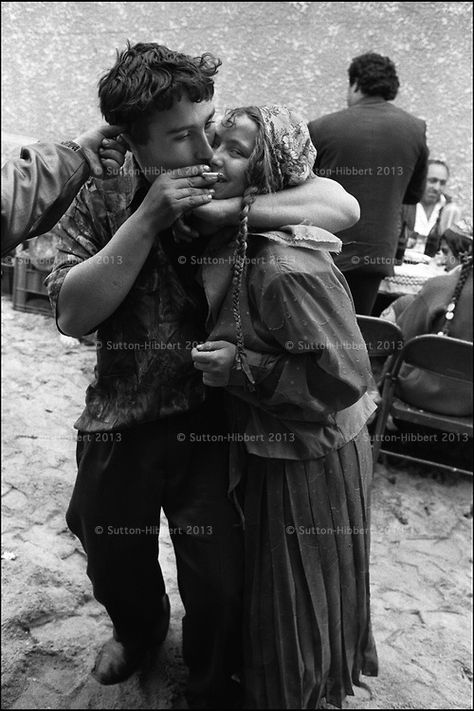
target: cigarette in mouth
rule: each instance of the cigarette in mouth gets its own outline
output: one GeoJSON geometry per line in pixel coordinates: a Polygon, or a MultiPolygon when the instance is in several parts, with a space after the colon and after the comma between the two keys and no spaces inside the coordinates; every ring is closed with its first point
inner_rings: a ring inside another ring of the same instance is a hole
{"type": "Polygon", "coordinates": [[[222,175],[221,173],[217,172],[206,172],[202,174],[203,177],[210,180],[216,180],[217,182],[221,180],[223,176],[222,175]]]}

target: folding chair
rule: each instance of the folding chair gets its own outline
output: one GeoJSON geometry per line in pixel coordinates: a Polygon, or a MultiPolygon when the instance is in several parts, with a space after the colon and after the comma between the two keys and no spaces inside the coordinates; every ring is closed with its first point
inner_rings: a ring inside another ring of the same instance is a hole
{"type": "Polygon", "coordinates": [[[382,395],[382,402],[374,431],[373,452],[374,464],[381,453],[451,471],[456,471],[472,475],[471,471],[439,462],[385,449],[381,445],[389,414],[397,419],[449,433],[466,436],[471,440],[473,436],[473,416],[462,417],[439,414],[418,408],[405,402],[395,395],[397,385],[401,368],[405,363],[435,374],[453,377],[464,383],[467,390],[472,389],[473,372],[472,357],[473,343],[440,335],[420,335],[408,341],[392,364],[385,377],[382,395]]]}
{"type": "Polygon", "coordinates": [[[398,352],[403,348],[404,342],[403,336],[401,331],[397,324],[378,317],[367,316],[363,315],[357,315],[356,318],[367,348],[368,352],[370,358],[387,358],[398,352]]]}
{"type": "MultiPolygon", "coordinates": [[[[403,346],[404,341],[401,330],[396,324],[380,318],[376,317],[361,315],[357,315],[357,322],[366,345],[370,361],[372,372],[372,383],[369,385],[368,394],[371,395],[376,403],[380,403],[380,386],[383,381],[384,374],[390,366],[392,358],[396,356],[403,346]]],[[[371,427],[374,420],[378,412],[374,412],[367,424],[371,427]]]]}

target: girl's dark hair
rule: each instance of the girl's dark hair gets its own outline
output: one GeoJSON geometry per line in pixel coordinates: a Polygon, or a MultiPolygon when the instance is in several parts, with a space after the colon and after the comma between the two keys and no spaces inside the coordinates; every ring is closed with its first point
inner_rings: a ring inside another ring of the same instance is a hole
{"type": "Polygon", "coordinates": [[[148,121],[154,112],[168,110],[185,95],[193,102],[209,101],[214,95],[214,78],[222,62],[209,53],[195,58],[171,50],[161,45],[153,43],[139,43],[133,46],[127,41],[127,48],[121,52],[117,51],[117,58],[115,64],[99,81],[98,88],[101,112],[109,124],[126,124],[128,132],[137,143],[145,143],[148,137],[147,128],[148,121]]]}
{"type": "Polygon", "coordinates": [[[236,361],[237,369],[242,370],[247,370],[245,364],[245,345],[241,319],[240,306],[240,296],[245,268],[246,258],[248,227],[248,216],[251,204],[252,204],[258,191],[255,187],[250,187],[245,190],[242,200],[239,223],[239,230],[235,242],[233,257],[232,296],[232,310],[236,334],[236,361]]]}
{"type": "Polygon", "coordinates": [[[396,98],[400,84],[394,63],[388,57],[375,53],[366,53],[353,59],[348,70],[350,86],[357,82],[357,86],[366,96],[381,96],[387,101],[396,98]]]}
{"type": "Polygon", "coordinates": [[[472,250],[471,255],[463,260],[463,264],[452,296],[447,310],[445,314],[443,328],[439,331],[439,335],[449,336],[449,332],[457,305],[459,299],[462,291],[473,268],[473,263],[472,250]]]}
{"type": "Polygon", "coordinates": [[[457,259],[462,260],[472,256],[473,248],[473,238],[448,228],[446,229],[441,238],[441,242],[445,241],[453,254],[457,259]]]}

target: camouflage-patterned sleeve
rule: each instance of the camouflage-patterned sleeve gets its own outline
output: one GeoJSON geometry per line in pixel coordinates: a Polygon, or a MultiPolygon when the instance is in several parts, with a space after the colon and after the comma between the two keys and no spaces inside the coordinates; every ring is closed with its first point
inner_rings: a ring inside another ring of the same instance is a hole
{"type": "Polygon", "coordinates": [[[107,218],[106,209],[102,193],[97,187],[93,178],[84,186],[66,213],[53,230],[57,251],[53,269],[45,281],[54,315],[57,323],[57,304],[59,293],[69,270],[78,264],[90,258],[103,248],[110,238],[107,234],[107,218]]]}

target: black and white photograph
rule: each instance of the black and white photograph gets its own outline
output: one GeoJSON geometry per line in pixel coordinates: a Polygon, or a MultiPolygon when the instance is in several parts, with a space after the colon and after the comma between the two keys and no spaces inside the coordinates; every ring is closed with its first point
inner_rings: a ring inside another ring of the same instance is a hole
{"type": "Polygon", "coordinates": [[[2,67],[1,200],[2,371],[2,709],[472,709],[473,325],[472,96],[472,3],[466,2],[40,2],[1,2],[2,67]]]}

